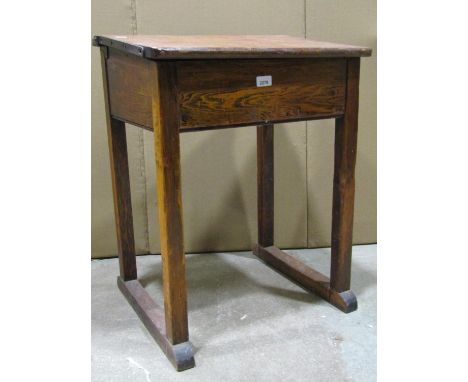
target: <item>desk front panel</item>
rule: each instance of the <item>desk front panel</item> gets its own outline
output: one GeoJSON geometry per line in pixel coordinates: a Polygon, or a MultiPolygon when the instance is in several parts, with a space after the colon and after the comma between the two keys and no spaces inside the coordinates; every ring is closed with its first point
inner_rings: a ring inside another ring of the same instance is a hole
{"type": "Polygon", "coordinates": [[[267,60],[263,60],[197,61],[181,61],[176,63],[177,69],[178,94],[181,118],[180,125],[181,129],[200,128],[259,124],[317,118],[335,117],[344,114],[346,78],[346,59],[283,59],[267,60]]]}

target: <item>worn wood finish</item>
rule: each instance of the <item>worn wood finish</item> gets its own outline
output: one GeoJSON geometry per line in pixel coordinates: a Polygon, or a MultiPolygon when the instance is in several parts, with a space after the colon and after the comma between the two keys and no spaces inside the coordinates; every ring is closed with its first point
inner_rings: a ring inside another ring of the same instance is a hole
{"type": "Polygon", "coordinates": [[[188,328],[185,271],[185,260],[183,244],[182,202],[181,187],[181,179],[178,107],[176,89],[176,73],[174,64],[170,62],[153,63],[150,68],[152,83],[152,101],[154,136],[156,161],[157,192],[159,208],[160,237],[161,247],[166,328],[167,336],[173,345],[188,341],[188,328]]]}
{"type": "Polygon", "coordinates": [[[141,126],[152,129],[151,84],[149,61],[113,49],[109,49],[109,57],[107,61],[108,80],[110,92],[110,109],[113,117],[141,126]]]}
{"type": "Polygon", "coordinates": [[[264,124],[271,122],[334,117],[344,114],[346,71],[346,59],[338,59],[294,60],[248,60],[226,61],[215,60],[207,61],[177,61],[177,72],[179,97],[181,116],[181,129],[208,127],[264,124]],[[257,87],[256,76],[272,76],[272,86],[257,87]]]}
{"type": "MultiPolygon", "coordinates": [[[[344,114],[346,74],[346,59],[335,58],[331,59],[245,60],[174,61],[177,69],[176,86],[180,111],[179,125],[182,130],[216,128],[262,124],[268,123],[337,117],[344,114]],[[265,87],[256,87],[256,76],[272,75],[273,85],[265,87]]],[[[150,61],[111,49],[109,49],[108,68],[108,77],[110,93],[110,110],[114,118],[152,130],[151,81],[150,61]]]]}
{"type": "Polygon", "coordinates": [[[222,35],[177,36],[171,35],[110,35],[108,36],[94,36],[94,44],[112,47],[142,57],[159,60],[170,59],[191,59],[218,58],[229,59],[252,58],[287,58],[307,57],[311,58],[324,57],[358,57],[371,55],[371,49],[364,47],[309,40],[303,38],[284,35],[244,35],[240,36],[222,35]]]}
{"type": "Polygon", "coordinates": [[[252,252],[275,270],[289,278],[305,289],[318,295],[329,302],[336,307],[346,313],[349,313],[357,309],[357,301],[354,293],[350,290],[340,293],[330,287],[329,278],[290,255],[273,246],[265,247],[256,244],[252,252]]]}
{"type": "Polygon", "coordinates": [[[258,217],[258,242],[261,246],[266,247],[273,245],[274,239],[274,125],[262,125],[257,127],[257,195],[258,217]]]}
{"type": "Polygon", "coordinates": [[[107,72],[107,48],[101,48],[101,59],[104,89],[104,93],[109,150],[113,191],[113,195],[119,262],[121,276],[125,281],[137,278],[136,258],[133,225],[130,184],[125,124],[118,120],[112,118],[109,106],[109,94],[107,72]]]}
{"type": "Polygon", "coordinates": [[[180,154],[179,134],[186,131],[249,125],[257,125],[258,239],[253,252],[267,264],[307,290],[317,294],[346,313],[357,310],[356,297],[350,289],[351,255],[358,112],[359,57],[369,55],[371,49],[312,41],[284,36],[113,36],[96,38],[95,43],[101,46],[103,75],[121,275],[118,279],[119,287],[153,337],[177,369],[183,370],[194,366],[193,350],[188,340],[187,302],[183,238],[180,154]],[[274,196],[273,123],[314,119],[336,117],[331,274],[330,279],[274,246],[274,196]],[[164,312],[150,297],[137,280],[127,153],[124,122],[128,122],[154,131],[164,295],[164,312]],[[257,88],[256,76],[272,76],[272,85],[257,88]]]}
{"type": "Polygon", "coordinates": [[[195,366],[192,344],[188,341],[174,345],[167,339],[164,317],[164,310],[158,305],[157,305],[138,280],[125,281],[120,277],[117,279],[119,288],[130,304],[150,334],[155,340],[164,352],[177,371],[185,370],[195,366]]]}
{"type": "Polygon", "coordinates": [[[346,101],[345,116],[336,120],[335,133],[335,153],[333,191],[331,270],[331,287],[338,292],[349,290],[350,285],[352,241],[355,185],[355,170],[357,146],[358,112],[359,84],[360,58],[348,59],[346,101]]]}

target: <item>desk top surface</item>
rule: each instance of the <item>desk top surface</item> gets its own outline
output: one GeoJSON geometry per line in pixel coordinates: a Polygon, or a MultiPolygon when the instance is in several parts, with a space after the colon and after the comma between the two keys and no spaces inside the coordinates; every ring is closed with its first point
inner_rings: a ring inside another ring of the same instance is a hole
{"type": "Polygon", "coordinates": [[[218,59],[225,58],[229,59],[252,58],[278,58],[339,57],[359,57],[370,56],[372,52],[370,48],[311,40],[284,35],[194,35],[190,36],[172,35],[109,35],[105,36],[94,36],[94,45],[107,46],[149,59],[218,59]]]}

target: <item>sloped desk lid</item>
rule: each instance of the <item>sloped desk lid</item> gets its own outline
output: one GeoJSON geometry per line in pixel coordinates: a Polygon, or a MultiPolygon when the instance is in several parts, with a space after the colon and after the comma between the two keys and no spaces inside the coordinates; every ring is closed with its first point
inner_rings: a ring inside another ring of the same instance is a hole
{"type": "Polygon", "coordinates": [[[108,35],[106,36],[94,36],[93,43],[98,46],[107,46],[149,59],[218,59],[222,58],[229,59],[252,58],[296,58],[319,57],[363,57],[370,56],[372,52],[370,48],[311,40],[284,35],[195,35],[191,36],[171,35],[108,35]]]}

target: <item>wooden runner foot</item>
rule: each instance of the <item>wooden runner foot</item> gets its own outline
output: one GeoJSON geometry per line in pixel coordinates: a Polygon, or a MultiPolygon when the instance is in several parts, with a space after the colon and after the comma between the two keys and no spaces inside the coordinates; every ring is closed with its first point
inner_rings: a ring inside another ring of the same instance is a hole
{"type": "Polygon", "coordinates": [[[263,247],[257,244],[253,249],[253,253],[267,264],[280,273],[291,279],[305,289],[318,295],[345,313],[354,312],[357,308],[357,300],[354,294],[351,290],[344,291],[340,293],[334,290],[330,287],[330,282],[329,278],[276,247],[275,246],[263,247]]]}
{"type": "Polygon", "coordinates": [[[124,281],[121,277],[117,277],[117,283],[119,288],[139,317],[152,337],[153,337],[177,371],[182,371],[191,368],[195,366],[192,344],[189,341],[177,344],[173,344],[167,339],[166,332],[164,314],[164,310],[159,306],[155,302],[147,292],[138,280],[124,281]]]}

